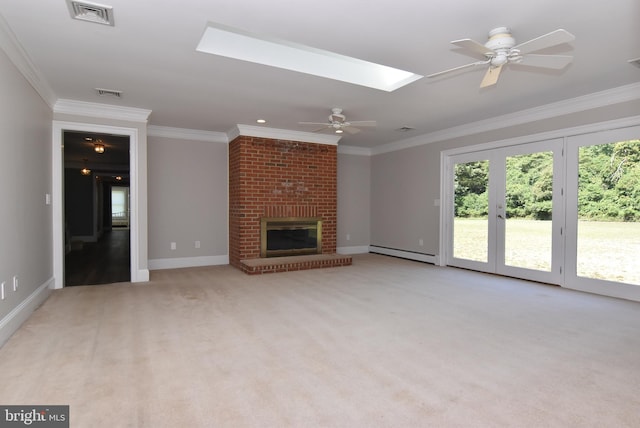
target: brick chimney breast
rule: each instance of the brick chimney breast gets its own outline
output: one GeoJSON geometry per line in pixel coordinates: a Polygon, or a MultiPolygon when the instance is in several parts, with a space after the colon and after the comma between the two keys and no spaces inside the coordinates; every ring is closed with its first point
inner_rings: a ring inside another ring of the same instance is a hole
{"type": "Polygon", "coordinates": [[[243,261],[260,258],[260,222],[262,217],[320,217],[322,222],[322,243],[321,254],[326,255],[335,255],[336,251],[337,166],[337,146],[333,145],[302,142],[245,136],[240,135],[229,144],[229,256],[231,265],[246,271],[243,261]]]}

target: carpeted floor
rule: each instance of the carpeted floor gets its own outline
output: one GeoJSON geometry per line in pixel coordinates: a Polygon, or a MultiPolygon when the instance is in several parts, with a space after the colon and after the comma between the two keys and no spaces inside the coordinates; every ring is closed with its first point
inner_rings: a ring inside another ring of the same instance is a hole
{"type": "Polygon", "coordinates": [[[369,254],[356,255],[352,266],[249,277],[229,266],[153,271],[150,283],[73,287],[57,291],[0,350],[0,404],[69,404],[72,427],[601,427],[640,427],[640,303],[581,293],[545,285],[369,254]]]}

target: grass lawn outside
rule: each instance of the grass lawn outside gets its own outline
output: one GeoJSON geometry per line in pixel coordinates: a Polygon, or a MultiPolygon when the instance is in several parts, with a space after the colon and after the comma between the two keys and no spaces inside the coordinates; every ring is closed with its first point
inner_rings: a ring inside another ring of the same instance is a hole
{"type": "MultiPolygon", "coordinates": [[[[640,253],[640,223],[613,222],[578,221],[578,276],[640,285],[640,265],[638,261],[640,253]]],[[[507,265],[533,269],[549,271],[551,266],[551,221],[509,219],[506,225],[505,259],[507,265]]],[[[487,220],[457,218],[454,223],[454,257],[459,258],[487,262],[487,220]]]]}

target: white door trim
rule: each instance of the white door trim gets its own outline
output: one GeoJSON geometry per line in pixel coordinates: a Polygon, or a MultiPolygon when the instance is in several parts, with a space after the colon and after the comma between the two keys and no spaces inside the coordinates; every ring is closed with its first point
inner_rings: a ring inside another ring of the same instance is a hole
{"type": "Polygon", "coordinates": [[[52,151],[52,193],[53,225],[53,255],[54,289],[64,288],[64,259],[65,255],[64,216],[64,204],[63,181],[64,174],[63,139],[63,131],[80,131],[124,135],[129,137],[130,159],[129,173],[130,177],[131,219],[130,228],[131,282],[139,282],[148,281],[149,277],[148,268],[141,268],[142,261],[146,267],[146,260],[140,260],[140,233],[142,223],[146,224],[146,220],[139,218],[139,185],[140,179],[139,175],[138,160],[139,141],[137,128],[112,126],[62,121],[53,120],[52,151]]]}

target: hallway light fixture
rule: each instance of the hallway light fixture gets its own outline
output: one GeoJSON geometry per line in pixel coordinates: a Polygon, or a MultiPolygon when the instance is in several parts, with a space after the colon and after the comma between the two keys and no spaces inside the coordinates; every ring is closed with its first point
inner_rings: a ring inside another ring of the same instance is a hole
{"type": "Polygon", "coordinates": [[[94,151],[97,153],[101,154],[105,152],[105,148],[104,144],[102,144],[101,140],[97,140],[96,144],[95,142],[94,145],[94,151]]]}
{"type": "Polygon", "coordinates": [[[83,176],[87,176],[91,174],[91,170],[87,168],[87,159],[84,159],[84,166],[80,171],[80,172],[83,176]]]}

